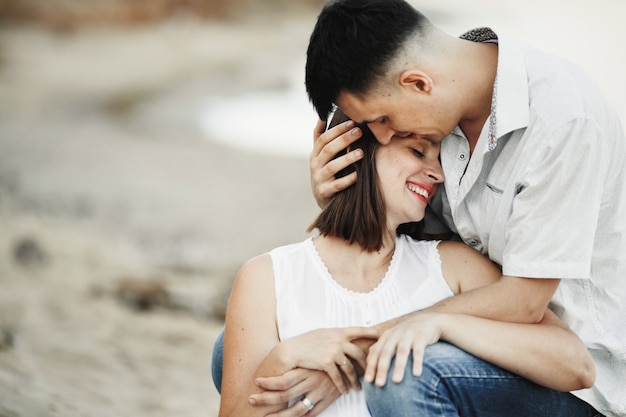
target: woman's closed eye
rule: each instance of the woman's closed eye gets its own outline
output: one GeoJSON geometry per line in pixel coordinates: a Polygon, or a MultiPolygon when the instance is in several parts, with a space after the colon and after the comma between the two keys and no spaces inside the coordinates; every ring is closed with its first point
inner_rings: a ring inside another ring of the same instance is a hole
{"type": "Polygon", "coordinates": [[[421,159],[425,157],[424,153],[421,151],[417,149],[411,148],[411,152],[417,157],[421,159]]]}

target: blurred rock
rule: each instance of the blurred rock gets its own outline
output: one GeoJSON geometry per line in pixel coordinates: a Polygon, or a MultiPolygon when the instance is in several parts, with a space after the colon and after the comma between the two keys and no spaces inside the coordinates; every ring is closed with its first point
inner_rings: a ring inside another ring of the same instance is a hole
{"type": "Polygon", "coordinates": [[[234,281],[239,269],[238,265],[231,268],[223,270],[219,274],[221,278],[216,281],[214,294],[210,300],[210,312],[211,316],[219,320],[223,321],[225,320],[228,303],[234,281]]]}
{"type": "Polygon", "coordinates": [[[5,350],[12,348],[14,343],[14,339],[13,332],[9,330],[4,328],[0,328],[0,351],[5,350]]]}
{"type": "Polygon", "coordinates": [[[36,268],[44,266],[48,261],[49,257],[36,238],[30,237],[23,237],[14,244],[13,253],[14,260],[22,267],[29,268],[36,268]]]}
{"type": "Polygon", "coordinates": [[[224,321],[226,316],[227,309],[231,291],[231,288],[223,287],[220,291],[211,301],[211,310],[210,312],[213,317],[219,320],[224,321]]]}
{"type": "Polygon", "coordinates": [[[170,296],[168,290],[163,283],[155,280],[132,278],[123,278],[118,281],[115,292],[117,299],[132,309],[139,311],[145,311],[153,309],[157,307],[170,307],[170,296]]]}

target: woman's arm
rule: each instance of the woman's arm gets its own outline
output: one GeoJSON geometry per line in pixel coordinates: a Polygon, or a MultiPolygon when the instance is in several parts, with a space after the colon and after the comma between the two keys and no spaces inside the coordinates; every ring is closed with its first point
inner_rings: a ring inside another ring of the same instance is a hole
{"type": "MultiPolygon", "coordinates": [[[[227,309],[224,342],[224,366],[219,416],[264,416],[287,407],[285,402],[262,407],[249,401],[250,396],[261,391],[256,382],[257,378],[283,374],[296,367],[327,372],[339,392],[346,393],[349,386],[358,388],[359,384],[354,364],[365,367],[366,354],[351,341],[358,338],[379,336],[375,329],[358,327],[314,330],[281,342],[278,337],[275,312],[276,306],[272,263],[268,254],[253,259],[245,264],[239,272],[235,281],[227,309]]],[[[308,398],[315,403],[327,398],[308,398]]]]}
{"type": "Polygon", "coordinates": [[[285,372],[283,364],[265,361],[266,357],[279,342],[276,326],[275,309],[275,298],[272,265],[269,255],[263,255],[249,261],[241,268],[235,280],[228,305],[225,323],[223,372],[222,391],[219,414],[220,417],[233,416],[262,416],[285,407],[283,404],[264,407],[253,407],[248,404],[247,396],[258,391],[253,380],[258,376],[271,375],[275,372],[285,372]]]}

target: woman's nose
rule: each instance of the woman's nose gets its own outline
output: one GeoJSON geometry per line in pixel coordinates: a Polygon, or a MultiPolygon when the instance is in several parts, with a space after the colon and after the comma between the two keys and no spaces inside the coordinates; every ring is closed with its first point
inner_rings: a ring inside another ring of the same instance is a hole
{"type": "Polygon", "coordinates": [[[436,183],[443,183],[445,178],[441,165],[438,159],[434,161],[432,161],[429,165],[428,170],[427,172],[429,177],[433,179],[436,183]]]}

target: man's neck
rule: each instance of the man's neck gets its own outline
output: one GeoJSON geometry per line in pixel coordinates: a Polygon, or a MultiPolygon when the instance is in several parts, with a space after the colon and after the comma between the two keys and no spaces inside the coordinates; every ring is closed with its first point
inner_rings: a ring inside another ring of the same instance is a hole
{"type": "Polygon", "coordinates": [[[463,102],[467,108],[464,118],[459,122],[459,126],[468,140],[470,147],[470,153],[473,153],[484,126],[490,116],[492,108],[493,90],[496,78],[498,57],[498,46],[494,44],[479,44],[473,43],[468,45],[471,50],[471,59],[462,64],[465,71],[469,71],[472,82],[468,84],[464,92],[463,102]]]}

